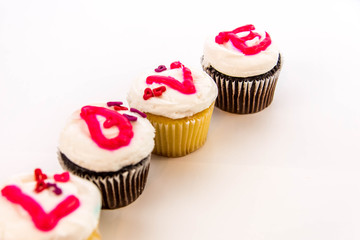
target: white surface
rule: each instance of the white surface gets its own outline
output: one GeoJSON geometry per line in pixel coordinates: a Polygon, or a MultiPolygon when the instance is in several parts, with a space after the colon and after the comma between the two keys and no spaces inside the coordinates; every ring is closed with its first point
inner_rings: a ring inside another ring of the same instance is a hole
{"type": "Polygon", "coordinates": [[[215,1],[182,1],[174,5],[167,1],[129,1],[125,4],[120,1],[1,1],[0,6],[0,182],[11,175],[41,167],[48,171],[60,169],[56,158],[57,138],[68,116],[76,109],[89,103],[111,100],[124,100],[131,81],[142,70],[175,60],[180,60],[187,64],[200,66],[203,40],[215,31],[230,30],[245,22],[263,26],[277,43],[284,55],[284,65],[272,103],[269,108],[257,114],[241,116],[215,110],[206,144],[199,150],[183,158],[169,159],[154,156],[146,188],[142,196],[128,207],[113,211],[102,211],[100,228],[104,240],[119,239],[294,239],[360,239],[360,158],[359,154],[360,120],[359,94],[360,84],[359,69],[360,43],[360,2],[355,0],[333,1],[215,1]]]}

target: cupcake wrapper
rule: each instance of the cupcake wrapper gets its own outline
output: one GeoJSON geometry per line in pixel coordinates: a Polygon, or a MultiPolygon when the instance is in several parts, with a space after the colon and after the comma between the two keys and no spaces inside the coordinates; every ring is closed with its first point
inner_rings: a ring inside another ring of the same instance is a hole
{"type": "Polygon", "coordinates": [[[95,229],[92,234],[91,234],[87,240],[101,240],[101,236],[98,230],[99,229],[95,229]]]}
{"type": "Polygon", "coordinates": [[[78,176],[93,182],[100,189],[102,196],[102,209],[114,209],[123,207],[128,205],[137,199],[143,191],[145,187],[149,170],[151,154],[135,165],[127,166],[116,172],[96,172],[82,168],[69,160],[61,151],[59,154],[59,162],[64,169],[78,176]]]}
{"type": "Polygon", "coordinates": [[[239,78],[227,76],[217,71],[213,68],[203,66],[204,70],[210,75],[216,83],[219,90],[217,99],[216,100],[216,106],[225,111],[233,113],[242,114],[254,113],[262,110],[271,104],[274,94],[276,85],[281,69],[281,57],[279,56],[278,64],[269,72],[256,77],[244,78],[239,78]]]}
{"type": "Polygon", "coordinates": [[[164,156],[171,157],[180,157],[188,154],[203,146],[206,140],[214,105],[213,103],[210,107],[197,114],[188,118],[171,120],[167,118],[155,116],[151,114],[147,114],[147,117],[154,127],[156,131],[155,140],[155,145],[153,153],[164,156]]]}

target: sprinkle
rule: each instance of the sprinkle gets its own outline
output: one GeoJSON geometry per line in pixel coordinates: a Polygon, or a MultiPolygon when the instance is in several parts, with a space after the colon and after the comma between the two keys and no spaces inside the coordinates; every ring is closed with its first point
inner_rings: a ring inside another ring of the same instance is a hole
{"type": "Polygon", "coordinates": [[[140,115],[141,117],[146,118],[147,115],[144,113],[135,108],[130,108],[130,111],[133,112],[134,112],[140,115]]]}
{"type": "Polygon", "coordinates": [[[47,179],[47,175],[42,173],[42,170],[39,168],[38,168],[34,170],[35,180],[38,181],[42,181],[46,179],[47,179]]]}
{"type": "Polygon", "coordinates": [[[124,103],[120,101],[109,101],[111,102],[107,102],[107,106],[109,107],[114,106],[120,106],[124,103]]]}
{"type": "MultiPolygon", "coordinates": [[[[39,193],[46,189],[50,188],[54,188],[53,192],[57,195],[59,195],[63,192],[62,191],[59,187],[57,187],[56,183],[46,183],[45,180],[47,177],[42,171],[40,168],[36,168],[34,172],[36,183],[36,185],[34,191],[37,193],[39,193]]],[[[70,176],[69,172],[65,172],[61,174],[55,174],[54,176],[54,180],[58,182],[65,182],[69,181],[70,177],[70,176]]]]}
{"type": "Polygon", "coordinates": [[[183,65],[181,62],[177,61],[172,63],[171,62],[170,69],[172,69],[181,68],[183,65]]]}
{"type": "Polygon", "coordinates": [[[160,87],[153,89],[153,92],[156,97],[157,95],[157,97],[162,95],[162,93],[166,91],[166,87],[164,86],[160,86],[160,87]]]}
{"type": "Polygon", "coordinates": [[[164,65],[159,65],[158,68],[155,69],[155,72],[161,72],[167,70],[166,66],[164,65]]]}
{"type": "Polygon", "coordinates": [[[41,192],[47,188],[45,181],[46,178],[47,180],[47,175],[43,173],[41,169],[40,168],[36,168],[34,171],[34,175],[36,183],[35,189],[33,190],[37,193],[39,193],[41,192]]]}
{"type": "Polygon", "coordinates": [[[136,121],[137,119],[137,117],[131,115],[125,114],[121,114],[128,119],[130,121],[136,121]]]}
{"type": "Polygon", "coordinates": [[[144,91],[143,99],[146,100],[147,100],[152,97],[154,96],[154,95],[151,89],[150,88],[146,88],[144,91]]]}
{"type": "Polygon", "coordinates": [[[61,174],[55,174],[54,176],[54,180],[57,182],[68,182],[70,180],[70,176],[69,172],[64,172],[61,174]]]}
{"type": "Polygon", "coordinates": [[[59,188],[55,188],[53,192],[57,195],[61,195],[62,194],[62,190],[59,188]]]}
{"type": "Polygon", "coordinates": [[[62,194],[62,190],[54,183],[47,183],[47,188],[54,188],[53,192],[57,195],[58,195],[62,194]]]}
{"type": "Polygon", "coordinates": [[[42,180],[41,181],[37,181],[36,186],[34,191],[37,193],[39,193],[46,189],[47,188],[47,184],[42,180]]]}
{"type": "Polygon", "coordinates": [[[118,111],[123,110],[128,110],[128,108],[124,106],[114,106],[114,110],[118,111]]]}

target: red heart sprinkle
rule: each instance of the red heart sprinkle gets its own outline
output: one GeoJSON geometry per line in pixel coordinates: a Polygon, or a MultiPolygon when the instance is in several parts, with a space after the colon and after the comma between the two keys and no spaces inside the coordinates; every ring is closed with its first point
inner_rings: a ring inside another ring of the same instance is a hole
{"type": "Polygon", "coordinates": [[[156,97],[157,95],[157,97],[162,95],[162,93],[166,91],[166,87],[164,86],[160,86],[160,87],[153,89],[153,92],[156,97]]]}
{"type": "Polygon", "coordinates": [[[57,182],[68,182],[70,180],[70,176],[69,172],[65,172],[61,174],[55,174],[54,176],[54,180],[57,182]]]}
{"type": "Polygon", "coordinates": [[[47,175],[42,173],[42,170],[39,168],[38,168],[34,170],[35,180],[38,181],[42,181],[46,179],[47,179],[47,175]]]}
{"type": "Polygon", "coordinates": [[[154,96],[154,94],[150,88],[146,88],[144,91],[143,99],[146,100],[147,100],[152,97],[154,96]]]}
{"type": "Polygon", "coordinates": [[[37,181],[36,186],[34,191],[37,193],[39,193],[48,188],[48,186],[42,179],[41,181],[37,181]]]}
{"type": "Polygon", "coordinates": [[[124,106],[114,106],[114,110],[118,111],[123,110],[128,110],[128,108],[124,106]]]}

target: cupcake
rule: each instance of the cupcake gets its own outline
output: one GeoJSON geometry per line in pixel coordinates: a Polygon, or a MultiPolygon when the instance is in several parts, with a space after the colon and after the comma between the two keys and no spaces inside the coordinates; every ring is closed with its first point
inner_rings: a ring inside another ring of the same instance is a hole
{"type": "Polygon", "coordinates": [[[43,173],[40,169],[35,169],[34,173],[15,176],[0,188],[1,192],[0,199],[0,240],[22,240],[26,239],[47,240],[57,239],[58,240],[101,240],[98,230],[99,217],[101,206],[101,196],[99,191],[95,185],[90,182],[73,175],[66,172],[52,175],[43,173]]]}
{"type": "Polygon", "coordinates": [[[123,102],[109,102],[105,104],[88,105],[73,113],[60,135],[58,150],[59,162],[64,169],[76,175],[89,180],[96,184],[102,193],[102,209],[114,209],[126,206],[136,200],[144,190],[146,182],[150,164],[151,153],[154,147],[154,129],[143,113],[133,107],[129,109],[121,104],[123,102]]]}
{"type": "Polygon", "coordinates": [[[220,32],[217,36],[212,36],[205,41],[202,62],[203,69],[211,76],[218,86],[219,92],[216,102],[216,106],[225,111],[233,113],[242,114],[254,113],[262,110],[271,104],[274,94],[282,63],[281,55],[278,49],[272,41],[269,34],[263,31],[257,31],[253,25],[246,25],[231,31],[220,32]]]}
{"type": "Polygon", "coordinates": [[[130,106],[143,111],[156,130],[155,139],[155,145],[153,153],[164,156],[171,157],[178,157],[183,156],[192,152],[204,145],[206,139],[214,106],[215,100],[217,96],[217,89],[216,85],[210,77],[202,70],[190,69],[179,62],[173,62],[169,66],[161,65],[156,68],[142,74],[135,79],[128,93],[127,99],[130,106]]]}

